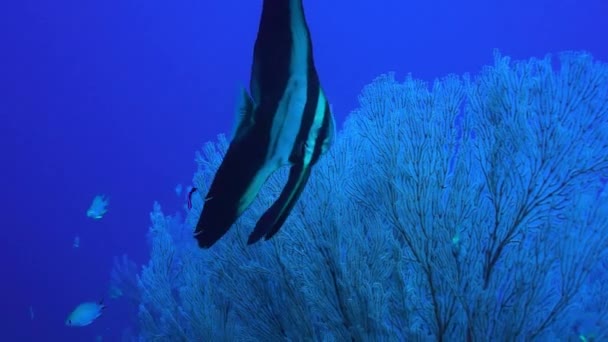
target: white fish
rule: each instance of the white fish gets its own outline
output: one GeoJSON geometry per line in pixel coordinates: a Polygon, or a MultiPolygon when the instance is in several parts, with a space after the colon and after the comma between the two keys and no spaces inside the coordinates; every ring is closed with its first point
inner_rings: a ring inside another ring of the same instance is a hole
{"type": "Polygon", "coordinates": [[[86,326],[92,323],[96,319],[101,316],[102,312],[105,307],[102,300],[98,302],[86,302],[78,305],[66,319],[66,326],[86,326]]]}
{"type": "Polygon", "coordinates": [[[92,203],[90,207],[87,211],[87,216],[94,219],[100,219],[104,216],[107,211],[107,207],[109,203],[109,199],[104,195],[99,195],[94,198],[92,203]]]}

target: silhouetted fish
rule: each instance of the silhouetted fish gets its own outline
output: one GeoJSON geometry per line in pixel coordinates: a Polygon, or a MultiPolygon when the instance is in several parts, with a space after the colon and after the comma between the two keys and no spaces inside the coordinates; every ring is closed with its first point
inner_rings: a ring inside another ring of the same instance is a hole
{"type": "Polygon", "coordinates": [[[208,248],[221,238],[252,202],[262,186],[271,174],[281,166],[291,165],[288,181],[279,197],[259,220],[248,240],[248,244],[254,243],[264,236],[266,240],[276,234],[285,221],[308,181],[312,167],[329,148],[334,135],[335,125],[329,104],[321,88],[313,60],[312,44],[301,0],[264,0],[262,13],[254,49],[250,87],[251,97],[243,89],[240,108],[240,120],[226,154],[215,175],[205,201],[194,235],[200,247],[208,248]]]}

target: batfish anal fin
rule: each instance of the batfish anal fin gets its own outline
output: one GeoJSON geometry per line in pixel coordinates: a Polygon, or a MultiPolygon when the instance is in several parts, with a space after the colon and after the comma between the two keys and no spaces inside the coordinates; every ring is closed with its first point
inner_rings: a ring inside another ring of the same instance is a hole
{"type": "Polygon", "coordinates": [[[258,241],[264,236],[266,241],[278,232],[286,220],[302,192],[309,178],[311,169],[310,166],[305,166],[301,163],[295,164],[291,167],[288,180],[278,199],[272,205],[262,216],[258,221],[248,240],[248,244],[252,244],[258,241]]]}

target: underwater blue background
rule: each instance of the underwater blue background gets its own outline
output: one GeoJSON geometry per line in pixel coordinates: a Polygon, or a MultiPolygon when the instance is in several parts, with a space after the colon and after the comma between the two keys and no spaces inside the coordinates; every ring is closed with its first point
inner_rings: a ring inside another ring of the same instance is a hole
{"type": "MultiPolygon", "coordinates": [[[[113,257],[126,253],[138,263],[146,262],[148,253],[146,236],[153,201],[160,201],[166,214],[182,210],[186,198],[175,195],[175,185],[189,186],[195,169],[194,152],[205,142],[232,129],[237,90],[248,82],[251,57],[262,1],[140,1],[20,1],[0,6],[0,146],[3,232],[1,249],[3,314],[0,333],[1,341],[94,341],[97,335],[108,341],[118,341],[124,329],[131,325],[129,307],[123,299],[113,300],[107,297],[113,257]],[[108,306],[102,317],[86,328],[66,327],[64,321],[71,310],[80,302],[105,298],[108,306]],[[102,219],[94,222],[85,214],[94,196],[102,193],[110,197],[109,213],[102,219]],[[71,247],[75,236],[80,236],[80,248],[71,247]]],[[[382,72],[395,71],[400,79],[410,72],[416,78],[428,81],[450,73],[477,73],[485,65],[492,63],[494,47],[514,59],[526,59],[566,50],[588,50],[597,60],[608,61],[608,2],[602,0],[460,1],[456,6],[453,1],[308,1],[304,2],[312,35],[316,65],[339,124],[356,105],[361,88],[382,72]]]]}

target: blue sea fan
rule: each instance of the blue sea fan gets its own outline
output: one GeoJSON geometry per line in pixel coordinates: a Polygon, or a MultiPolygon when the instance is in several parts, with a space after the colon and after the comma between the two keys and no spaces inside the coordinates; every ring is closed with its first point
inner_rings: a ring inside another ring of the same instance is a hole
{"type": "MultiPolygon", "coordinates": [[[[562,53],[559,68],[554,70],[550,57],[515,63],[496,53],[494,65],[486,67],[477,78],[449,76],[428,84],[409,77],[399,83],[392,74],[381,75],[363,89],[359,108],[350,114],[332,149],[318,164],[304,193],[279,234],[268,242],[246,247],[247,237],[260,214],[272,202],[285,180],[285,171],[272,176],[258,198],[224,238],[205,252],[176,240],[159,207],[153,212],[151,259],[138,277],[141,299],[139,320],[142,337],[151,340],[356,340],[532,340],[577,339],[581,333],[606,338],[608,330],[605,316],[583,327],[579,318],[586,309],[606,313],[605,301],[598,300],[608,289],[599,269],[608,247],[608,203],[596,197],[605,190],[601,177],[608,174],[608,65],[595,61],[585,52],[562,53]]],[[[218,144],[208,143],[197,161],[200,166],[193,182],[203,196],[225,150],[226,142],[222,137],[218,144]]],[[[192,230],[204,201],[196,195],[185,222],[192,230]]]]}

